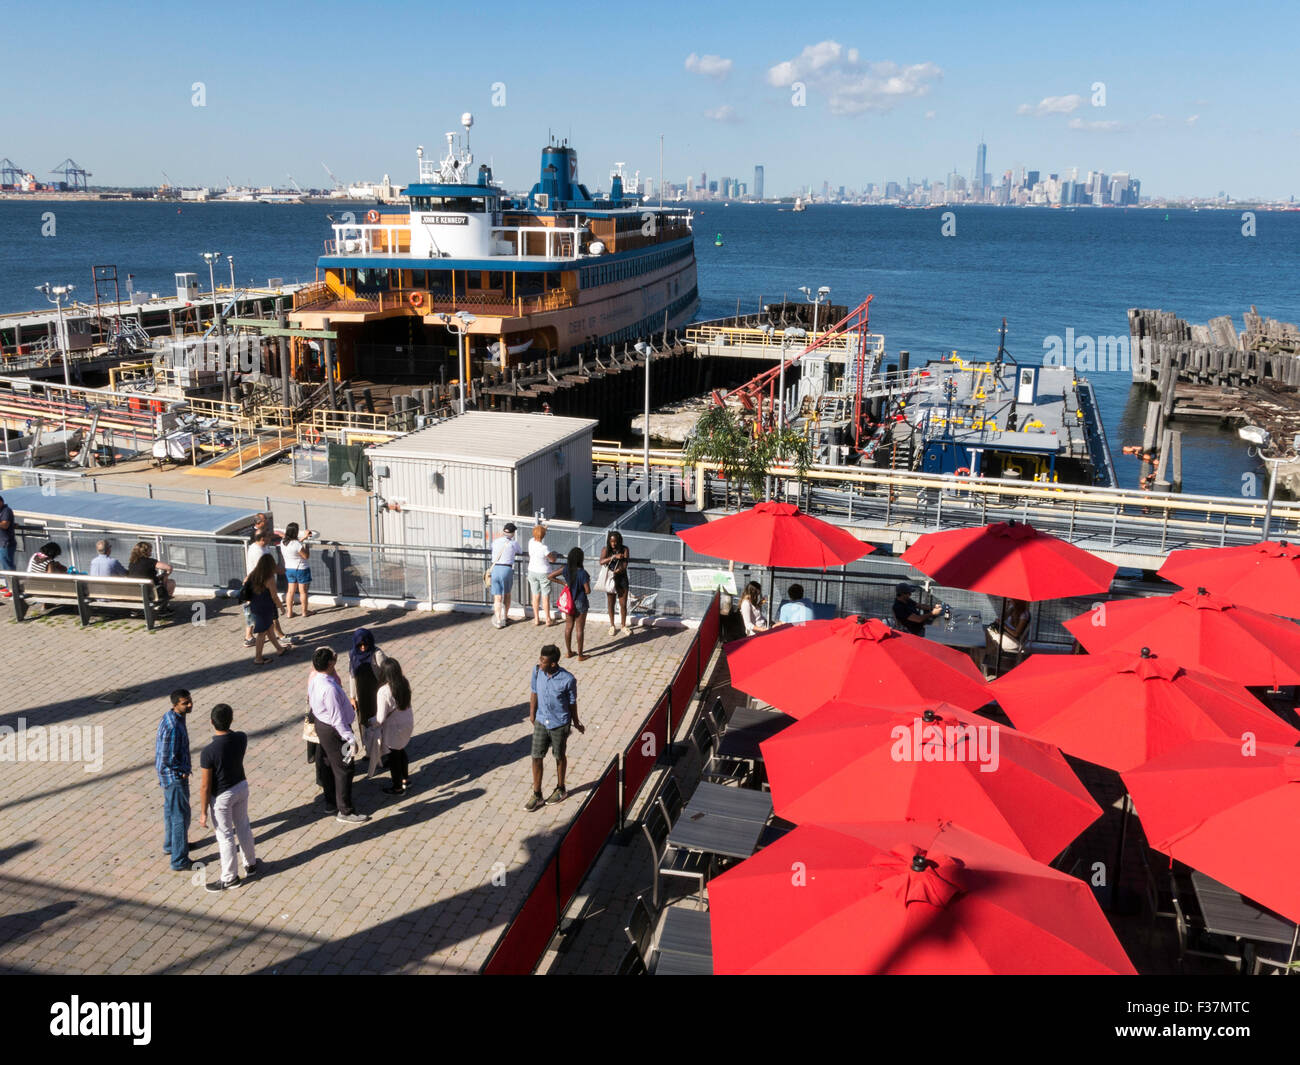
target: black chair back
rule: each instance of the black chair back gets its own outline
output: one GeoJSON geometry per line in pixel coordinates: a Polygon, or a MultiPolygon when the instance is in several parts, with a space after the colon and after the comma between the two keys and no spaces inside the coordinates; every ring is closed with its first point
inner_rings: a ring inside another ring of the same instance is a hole
{"type": "Polygon", "coordinates": [[[625,928],[625,933],[641,959],[643,965],[649,967],[655,923],[654,916],[643,895],[638,895],[634,903],[628,924],[625,928]]]}
{"type": "Polygon", "coordinates": [[[667,818],[669,827],[675,824],[684,806],[684,800],[680,789],[674,777],[667,775],[659,791],[658,800],[662,807],[667,818]]]}

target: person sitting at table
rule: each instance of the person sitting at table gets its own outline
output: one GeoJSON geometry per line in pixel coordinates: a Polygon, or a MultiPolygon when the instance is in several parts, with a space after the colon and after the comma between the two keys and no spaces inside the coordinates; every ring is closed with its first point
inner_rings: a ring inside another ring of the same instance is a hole
{"type": "Polygon", "coordinates": [[[804,590],[801,584],[791,584],[787,590],[788,600],[781,605],[778,614],[778,622],[784,624],[801,624],[815,619],[812,605],[804,596],[804,590]]]}
{"type": "Polygon", "coordinates": [[[1025,640],[1031,619],[1029,603],[1018,599],[1008,599],[1004,617],[1001,621],[992,623],[985,628],[985,653],[982,665],[987,676],[994,670],[998,661],[998,650],[1000,644],[1002,661],[1016,665],[1025,648],[1025,640]]]}
{"type": "Polygon", "coordinates": [[[763,601],[760,583],[751,580],[746,586],[740,604],[740,612],[746,636],[750,636],[767,630],[769,626],[765,614],[762,609],[763,601]]]}
{"type": "Polygon", "coordinates": [[[937,619],[942,611],[941,605],[936,603],[931,609],[924,609],[912,599],[912,595],[918,588],[908,583],[899,583],[896,587],[896,596],[893,606],[894,616],[899,626],[912,635],[925,636],[925,627],[937,619]]]}

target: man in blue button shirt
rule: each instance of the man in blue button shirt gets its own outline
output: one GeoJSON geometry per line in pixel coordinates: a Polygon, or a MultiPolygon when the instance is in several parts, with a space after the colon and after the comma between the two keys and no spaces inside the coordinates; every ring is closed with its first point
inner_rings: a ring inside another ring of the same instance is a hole
{"type": "Polygon", "coordinates": [[[572,725],[580,733],[586,732],[578,717],[576,680],[572,674],[559,666],[560,651],[557,645],[549,644],[542,647],[539,661],[532,671],[529,718],[533,726],[532,757],[533,792],[525,807],[530,813],[544,805],[541,793],[544,757],[548,749],[554,750],[557,768],[557,786],[544,803],[553,804],[563,801],[567,796],[565,785],[567,739],[572,725]]]}
{"type": "Polygon", "coordinates": [[[155,753],[155,766],[164,795],[164,853],[170,854],[172,870],[183,871],[189,869],[188,832],[191,816],[189,790],[191,767],[190,748],[185,718],[194,704],[188,690],[178,689],[171,693],[171,709],[164,714],[157,731],[155,753]]]}

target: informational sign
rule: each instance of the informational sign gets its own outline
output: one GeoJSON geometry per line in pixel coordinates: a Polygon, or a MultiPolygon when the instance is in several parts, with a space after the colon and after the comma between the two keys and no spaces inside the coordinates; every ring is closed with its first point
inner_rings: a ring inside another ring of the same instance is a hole
{"type": "Polygon", "coordinates": [[[699,569],[686,571],[690,589],[695,592],[709,592],[719,589],[733,596],[738,594],[734,573],[728,570],[699,569]]]}
{"type": "Polygon", "coordinates": [[[429,215],[420,215],[420,220],[422,224],[446,225],[468,225],[468,217],[465,215],[447,215],[439,214],[429,215]]]}

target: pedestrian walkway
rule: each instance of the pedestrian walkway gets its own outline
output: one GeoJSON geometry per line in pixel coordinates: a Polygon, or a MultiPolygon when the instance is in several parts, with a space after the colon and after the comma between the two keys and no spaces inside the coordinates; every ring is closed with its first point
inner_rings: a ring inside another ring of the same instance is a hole
{"type": "MultiPolygon", "coordinates": [[[[529,814],[522,807],[529,794],[528,679],[543,642],[563,644],[561,628],[538,628],[522,620],[495,631],[487,614],[440,614],[337,608],[283,623],[303,640],[288,656],[258,668],[242,645],[243,616],[233,602],[177,603],[176,621],[149,634],[140,620],[110,620],[81,630],[72,612],[23,623],[0,620],[9,678],[0,726],[26,731],[0,740],[0,765],[0,973],[369,973],[477,971],[598,775],[625,743],[674,673],[693,633],[662,627],[615,640],[593,635],[589,661],[561,660],[577,677],[584,734],[570,740],[569,801],[529,814]],[[354,803],[373,820],[351,827],[326,817],[301,735],[312,646],[327,642],[342,655],[359,626],[371,628],[380,647],[401,661],[414,689],[415,735],[409,747],[411,787],[404,797],[386,796],[387,774],[354,783],[354,803]],[[220,875],[213,831],[198,826],[198,753],[211,736],[207,713],[217,701],[233,705],[236,729],[249,733],[250,810],[262,874],[238,890],[214,894],[203,889],[204,877],[220,875]],[[193,757],[191,855],[200,868],[172,873],[162,852],[162,797],[153,766],[155,729],[176,687],[189,688],[196,706],[188,721],[193,757]],[[77,726],[79,741],[78,761],[46,761],[49,726],[77,726]],[[102,766],[89,773],[85,761],[102,737],[102,766]]],[[[554,762],[548,760],[544,788],[554,786],[554,762]]]]}

